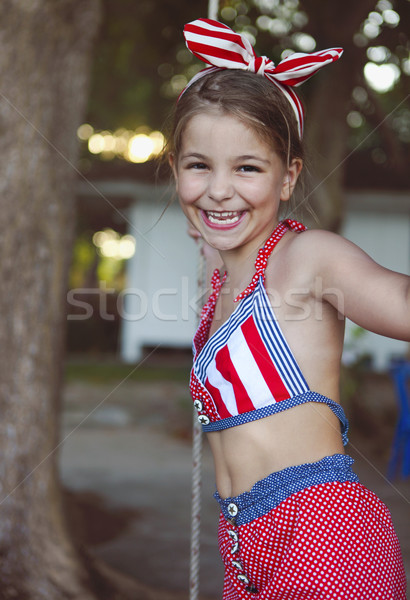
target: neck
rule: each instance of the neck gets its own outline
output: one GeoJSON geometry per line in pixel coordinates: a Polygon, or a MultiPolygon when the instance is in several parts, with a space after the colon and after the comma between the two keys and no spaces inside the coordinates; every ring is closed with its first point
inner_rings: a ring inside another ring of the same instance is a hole
{"type": "Polygon", "coordinates": [[[227,271],[231,279],[235,273],[246,271],[249,264],[253,268],[260,245],[258,245],[251,248],[248,247],[239,249],[223,251],[219,251],[223,264],[223,269],[227,271]]]}
{"type": "MultiPolygon", "coordinates": [[[[259,251],[264,245],[270,234],[260,240],[255,240],[251,243],[236,249],[223,251],[219,251],[223,264],[221,273],[227,270],[229,286],[240,291],[247,286],[249,282],[252,278],[255,271],[255,262],[259,251]]],[[[272,231],[275,230],[273,226],[272,231]]]]}

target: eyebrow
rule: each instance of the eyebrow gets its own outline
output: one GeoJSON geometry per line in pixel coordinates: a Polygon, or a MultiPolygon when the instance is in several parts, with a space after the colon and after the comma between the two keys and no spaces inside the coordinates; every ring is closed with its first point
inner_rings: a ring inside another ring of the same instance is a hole
{"type": "Polygon", "coordinates": [[[182,159],[193,158],[197,158],[202,160],[206,160],[206,156],[199,153],[192,152],[188,152],[188,153],[182,155],[181,158],[182,159]]]}
{"type": "MultiPolygon", "coordinates": [[[[243,155],[239,156],[235,156],[233,161],[240,161],[255,160],[262,163],[267,164],[271,163],[270,162],[270,161],[262,158],[255,155],[243,155]]],[[[182,155],[181,159],[194,158],[196,158],[202,160],[207,160],[206,156],[200,153],[193,152],[191,153],[189,152],[183,155],[182,155]]]]}
{"type": "Polygon", "coordinates": [[[256,160],[256,161],[268,164],[271,162],[258,156],[254,155],[240,155],[242,156],[235,157],[235,159],[240,161],[243,160],[256,160]]]}

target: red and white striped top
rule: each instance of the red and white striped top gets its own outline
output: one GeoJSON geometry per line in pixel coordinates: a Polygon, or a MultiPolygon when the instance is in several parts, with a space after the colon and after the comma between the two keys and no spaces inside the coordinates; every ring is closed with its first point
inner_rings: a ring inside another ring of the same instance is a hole
{"type": "Polygon", "coordinates": [[[310,389],[281,330],[264,287],[266,265],[269,257],[278,242],[289,229],[296,232],[304,231],[306,227],[294,220],[286,220],[279,224],[258,254],[255,264],[255,274],[249,286],[237,296],[238,305],[227,321],[209,338],[209,333],[219,293],[226,278],[226,272],[221,279],[218,269],[212,277],[213,291],[203,309],[199,326],[193,341],[194,361],[190,381],[190,391],[199,414],[198,418],[205,431],[220,430],[262,418],[306,402],[319,402],[327,404],[339,418],[345,443],[348,424],[341,406],[332,400],[310,389]]]}

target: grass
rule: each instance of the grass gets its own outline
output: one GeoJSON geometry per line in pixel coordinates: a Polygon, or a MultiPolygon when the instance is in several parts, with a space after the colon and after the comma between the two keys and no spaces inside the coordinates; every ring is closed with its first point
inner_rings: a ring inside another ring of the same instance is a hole
{"type": "Polygon", "coordinates": [[[126,378],[129,381],[148,382],[161,381],[174,381],[188,384],[189,378],[190,366],[186,364],[151,364],[147,361],[139,366],[136,364],[125,364],[118,361],[108,361],[105,359],[99,359],[91,360],[89,358],[82,360],[69,360],[65,365],[64,373],[66,382],[81,381],[91,383],[109,383],[122,380],[126,378]]]}

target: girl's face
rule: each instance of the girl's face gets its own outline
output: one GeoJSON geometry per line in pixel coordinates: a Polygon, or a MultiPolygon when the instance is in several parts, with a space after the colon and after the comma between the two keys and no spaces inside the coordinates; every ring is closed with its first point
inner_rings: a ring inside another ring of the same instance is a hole
{"type": "Polygon", "coordinates": [[[250,252],[262,245],[278,222],[278,212],[280,200],[285,201],[289,199],[302,166],[300,159],[294,159],[288,169],[277,154],[249,127],[234,117],[221,114],[205,113],[194,117],[189,121],[183,134],[181,151],[177,157],[171,159],[181,206],[186,216],[208,244],[223,252],[249,247],[250,252]]]}

